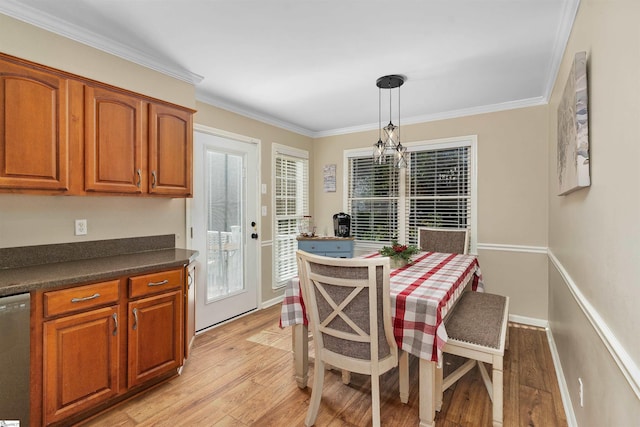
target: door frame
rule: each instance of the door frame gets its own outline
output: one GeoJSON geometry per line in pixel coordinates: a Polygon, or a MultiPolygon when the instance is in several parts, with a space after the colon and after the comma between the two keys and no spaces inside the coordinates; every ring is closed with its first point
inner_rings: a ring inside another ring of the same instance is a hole
{"type": "MultiPolygon", "coordinates": [[[[256,188],[260,190],[260,186],[262,163],[261,140],[208,126],[194,123],[193,129],[194,131],[193,139],[195,142],[195,132],[200,132],[223,138],[256,145],[258,169],[256,176],[256,188]]],[[[257,191],[255,197],[255,208],[254,217],[259,221],[258,228],[258,234],[256,256],[257,269],[258,273],[256,276],[257,281],[256,304],[257,310],[263,309],[262,298],[262,227],[263,223],[261,213],[261,192],[257,191]]],[[[192,249],[192,222],[191,218],[193,198],[187,198],[185,205],[185,238],[187,249],[192,249]]],[[[196,332],[196,335],[218,326],[219,326],[244,315],[241,315],[196,332]]],[[[196,156],[196,149],[192,151],[196,156]]]]}

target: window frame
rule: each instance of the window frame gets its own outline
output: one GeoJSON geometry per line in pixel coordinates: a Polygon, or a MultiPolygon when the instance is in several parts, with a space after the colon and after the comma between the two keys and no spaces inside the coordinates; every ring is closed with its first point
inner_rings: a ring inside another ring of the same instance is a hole
{"type": "MultiPolygon", "coordinates": [[[[469,151],[470,207],[469,222],[470,236],[469,253],[477,254],[477,166],[478,158],[477,135],[463,136],[403,143],[409,153],[418,151],[431,150],[439,150],[467,146],[469,151]]],[[[347,149],[343,153],[343,168],[345,172],[343,178],[343,211],[348,213],[349,199],[349,188],[350,176],[349,159],[353,157],[365,157],[372,158],[372,148],[347,149]]],[[[406,236],[406,201],[409,196],[406,187],[406,169],[400,169],[398,183],[399,199],[397,216],[398,220],[398,236],[406,236]]],[[[355,240],[355,249],[357,254],[375,251],[381,247],[386,242],[379,242],[355,240]]]]}

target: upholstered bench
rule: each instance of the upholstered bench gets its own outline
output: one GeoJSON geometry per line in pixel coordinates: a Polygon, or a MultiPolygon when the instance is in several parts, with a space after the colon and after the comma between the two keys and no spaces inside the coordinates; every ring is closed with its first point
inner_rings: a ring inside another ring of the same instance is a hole
{"type": "Polygon", "coordinates": [[[503,426],[503,358],[507,339],[509,298],[504,296],[480,292],[465,292],[445,321],[448,340],[442,352],[471,359],[445,378],[442,382],[442,393],[477,364],[490,397],[493,403],[493,426],[503,426]],[[490,363],[492,367],[492,378],[491,380],[483,363],[490,363]]]}

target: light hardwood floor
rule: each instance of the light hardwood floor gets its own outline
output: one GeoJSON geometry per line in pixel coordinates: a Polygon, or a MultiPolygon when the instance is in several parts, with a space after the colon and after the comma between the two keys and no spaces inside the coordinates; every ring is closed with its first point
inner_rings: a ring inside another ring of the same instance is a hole
{"type": "MultiPolygon", "coordinates": [[[[310,387],[304,390],[298,389],[294,377],[290,328],[280,329],[278,325],[280,305],[241,318],[197,336],[192,354],[180,376],[87,422],[84,426],[272,426],[276,427],[303,426],[311,391],[310,387]]],[[[509,348],[505,355],[504,394],[504,426],[561,427],[567,424],[545,331],[511,326],[509,348]]],[[[327,371],[322,399],[316,426],[367,426],[371,424],[370,408],[371,402],[369,377],[353,374],[349,386],[342,384],[340,372],[327,371]]],[[[467,426],[472,427],[491,426],[491,403],[478,372],[475,368],[445,393],[442,410],[436,415],[437,427],[467,426]]],[[[417,359],[411,357],[410,401],[405,405],[399,401],[397,370],[393,370],[381,377],[381,420],[383,426],[418,426],[418,404],[417,359]]],[[[453,366],[459,361],[448,360],[453,366]]]]}

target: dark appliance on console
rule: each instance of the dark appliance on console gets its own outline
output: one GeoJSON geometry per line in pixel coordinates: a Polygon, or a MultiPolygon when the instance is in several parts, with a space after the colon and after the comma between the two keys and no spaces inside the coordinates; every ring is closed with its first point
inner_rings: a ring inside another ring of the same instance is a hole
{"type": "Polygon", "coordinates": [[[334,235],[337,237],[350,237],[351,220],[351,216],[345,213],[341,212],[340,213],[333,215],[334,231],[334,235]]]}

